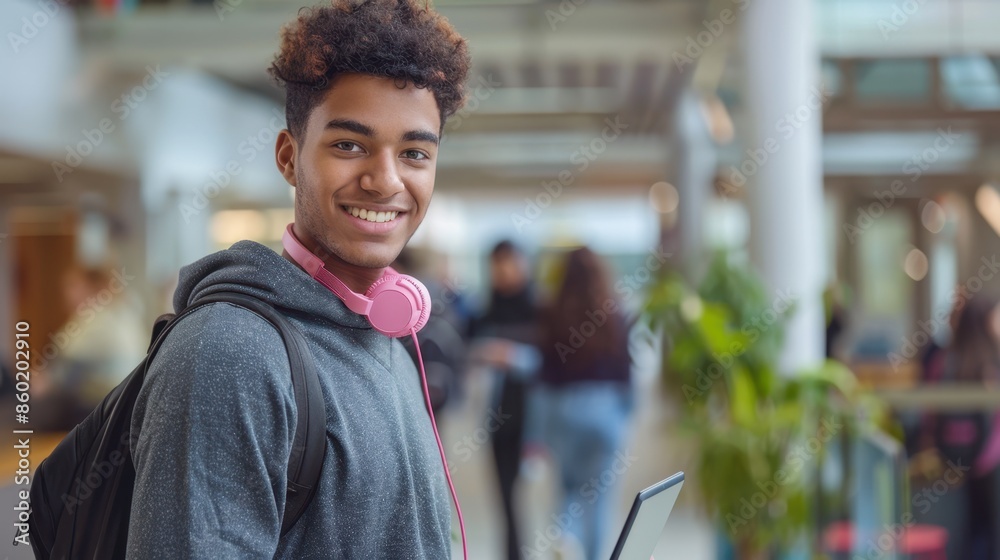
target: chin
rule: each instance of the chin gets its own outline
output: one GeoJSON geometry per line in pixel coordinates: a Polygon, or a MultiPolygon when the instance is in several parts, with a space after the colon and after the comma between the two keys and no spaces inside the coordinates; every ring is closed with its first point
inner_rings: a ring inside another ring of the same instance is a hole
{"type": "Polygon", "coordinates": [[[353,254],[350,261],[352,265],[368,268],[383,268],[391,265],[401,251],[402,247],[389,246],[380,244],[375,247],[367,247],[353,254]]]}

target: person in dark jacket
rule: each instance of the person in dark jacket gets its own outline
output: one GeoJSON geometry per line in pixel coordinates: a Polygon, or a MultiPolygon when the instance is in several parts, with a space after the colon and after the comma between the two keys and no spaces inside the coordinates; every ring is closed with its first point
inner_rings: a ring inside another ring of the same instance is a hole
{"type": "Polygon", "coordinates": [[[491,444],[504,514],[506,533],[506,557],[510,560],[520,560],[522,542],[519,536],[517,510],[514,498],[521,461],[528,393],[538,362],[536,349],[538,313],[526,257],[512,242],[505,240],[495,245],[490,254],[491,288],[490,299],[485,313],[473,323],[471,334],[475,342],[472,351],[474,360],[491,365],[494,372],[494,387],[490,409],[504,420],[491,434],[491,444]]]}
{"type": "Polygon", "coordinates": [[[447,406],[456,406],[463,393],[463,375],[467,357],[465,337],[469,329],[460,307],[462,294],[428,272],[429,267],[426,261],[432,258],[425,254],[423,260],[408,246],[400,253],[393,267],[398,272],[416,277],[425,285],[431,298],[432,308],[427,323],[419,335],[420,351],[419,356],[412,338],[405,338],[401,341],[416,365],[421,357],[425,367],[430,399],[435,415],[447,406]]]}

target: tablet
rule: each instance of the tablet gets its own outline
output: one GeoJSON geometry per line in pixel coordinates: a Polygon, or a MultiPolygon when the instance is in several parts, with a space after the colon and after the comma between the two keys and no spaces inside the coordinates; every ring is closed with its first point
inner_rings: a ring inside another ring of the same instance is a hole
{"type": "Polygon", "coordinates": [[[633,504],[610,560],[650,560],[683,484],[684,473],[680,472],[639,492],[633,504]]]}

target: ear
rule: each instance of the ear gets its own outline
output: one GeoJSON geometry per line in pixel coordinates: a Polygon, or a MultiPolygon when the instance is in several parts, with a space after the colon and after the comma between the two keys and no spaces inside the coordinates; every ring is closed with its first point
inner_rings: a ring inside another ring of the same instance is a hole
{"type": "Polygon", "coordinates": [[[289,185],[296,188],[296,174],[295,165],[298,147],[296,142],[288,129],[283,129],[278,134],[275,146],[275,156],[278,169],[289,185]]]}

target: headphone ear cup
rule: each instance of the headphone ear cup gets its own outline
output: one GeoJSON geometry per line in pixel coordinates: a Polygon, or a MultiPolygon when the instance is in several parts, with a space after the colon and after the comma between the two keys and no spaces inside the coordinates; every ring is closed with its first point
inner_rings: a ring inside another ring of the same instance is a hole
{"type": "Polygon", "coordinates": [[[431,304],[429,293],[424,285],[410,276],[387,274],[371,285],[364,295],[373,302],[368,314],[369,321],[376,330],[390,337],[401,337],[410,334],[411,329],[418,331],[425,325],[429,317],[431,304]]]}
{"type": "Polygon", "coordinates": [[[411,286],[418,295],[417,301],[419,305],[418,310],[418,316],[416,322],[411,328],[418,332],[428,323],[432,305],[430,294],[426,287],[416,279],[407,275],[401,275],[400,279],[411,286]]]}

